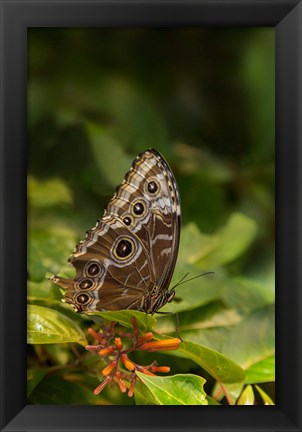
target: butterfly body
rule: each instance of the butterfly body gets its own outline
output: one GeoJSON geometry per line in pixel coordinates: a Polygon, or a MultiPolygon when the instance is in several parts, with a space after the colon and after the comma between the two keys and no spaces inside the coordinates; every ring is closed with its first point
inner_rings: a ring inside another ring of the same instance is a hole
{"type": "Polygon", "coordinates": [[[87,234],[85,239],[78,244],[69,260],[76,270],[75,279],[69,279],[53,276],[51,280],[66,290],[64,301],[73,305],[77,312],[130,309],[154,313],[166,303],[172,300],[175,294],[173,290],[169,290],[169,286],[177,259],[180,231],[180,200],[177,185],[172,172],[164,158],[155,149],[149,149],[139,155],[134,161],[130,170],[106,207],[103,216],[87,234]]]}

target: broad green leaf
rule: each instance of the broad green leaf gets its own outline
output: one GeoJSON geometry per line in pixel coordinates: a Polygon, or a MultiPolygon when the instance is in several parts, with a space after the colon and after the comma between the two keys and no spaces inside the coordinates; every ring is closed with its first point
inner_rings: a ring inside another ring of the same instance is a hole
{"type": "Polygon", "coordinates": [[[266,358],[258,362],[253,364],[251,367],[246,370],[246,382],[251,384],[255,383],[259,383],[275,381],[275,355],[266,358]]]}
{"type": "Polygon", "coordinates": [[[131,310],[123,310],[119,311],[107,311],[97,312],[99,311],[90,312],[86,314],[89,318],[93,319],[95,317],[100,317],[107,320],[111,321],[115,321],[128,328],[132,328],[131,318],[135,318],[138,327],[141,332],[146,332],[148,329],[149,331],[153,329],[156,323],[156,319],[152,316],[142,312],[131,310]]]}
{"type": "MultiPolygon", "coordinates": [[[[238,324],[242,318],[240,314],[235,309],[227,307],[223,302],[218,300],[197,308],[183,312],[178,313],[179,327],[180,333],[183,335],[188,334],[193,337],[196,333],[202,335],[202,332],[206,329],[213,329],[231,326],[238,324]]],[[[175,332],[176,326],[176,317],[174,313],[169,315],[162,315],[160,319],[158,318],[157,328],[160,328],[161,332],[165,334],[172,332],[175,332]]],[[[183,337],[188,340],[192,339],[189,337],[183,337]]],[[[206,346],[203,342],[199,342],[206,346]]],[[[198,342],[197,338],[195,341],[198,342]]]]}
{"type": "Polygon", "coordinates": [[[71,342],[76,342],[84,346],[88,343],[87,342],[84,334],[80,327],[73,321],[60,312],[45,307],[34,305],[28,305],[27,324],[27,343],[32,344],[66,343],[71,342]]]}
{"type": "Polygon", "coordinates": [[[271,306],[267,306],[254,311],[240,322],[240,323],[231,330],[225,340],[222,352],[226,355],[230,357],[245,369],[248,369],[255,364],[274,355],[275,349],[275,310],[273,305],[271,306]]]}
{"type": "Polygon", "coordinates": [[[220,382],[227,383],[242,382],[245,378],[245,372],[241,367],[229,358],[222,354],[207,347],[191,342],[183,341],[177,351],[173,351],[173,354],[183,356],[192,360],[199,365],[218,381],[220,382]]]}
{"type": "Polygon", "coordinates": [[[28,369],[27,372],[27,398],[31,394],[34,389],[40,382],[48,372],[48,370],[46,369],[28,369]]]}
{"type": "Polygon", "coordinates": [[[161,405],[207,405],[206,393],[203,388],[205,381],[203,378],[192,374],[178,374],[173,376],[165,377],[151,376],[138,372],[136,372],[141,380],[148,388],[154,398],[156,404],[161,405]]]}
{"type": "Polygon", "coordinates": [[[70,255],[76,243],[76,236],[74,231],[68,228],[56,225],[51,225],[38,230],[29,229],[28,256],[29,276],[31,280],[37,282],[45,280],[45,274],[48,272],[59,273],[62,269],[62,265],[66,262],[66,258],[70,255]]]}
{"type": "Polygon", "coordinates": [[[240,213],[234,213],[228,220],[225,226],[216,233],[214,235],[214,240],[217,246],[207,253],[202,255],[195,260],[196,264],[199,268],[206,269],[213,269],[231,262],[243,254],[247,249],[256,236],[257,228],[256,223],[251,219],[240,213]]]}
{"type": "Polygon", "coordinates": [[[256,386],[256,387],[261,396],[263,401],[265,405],[275,405],[275,404],[272,400],[262,388],[257,385],[256,386]]]}
{"type": "Polygon", "coordinates": [[[178,257],[178,263],[185,263],[191,265],[193,265],[201,259],[211,253],[216,249],[217,245],[217,240],[214,236],[201,233],[201,232],[195,223],[190,223],[183,227],[181,233],[179,250],[178,257]]]}
{"type": "Polygon", "coordinates": [[[229,263],[240,256],[249,246],[255,237],[257,229],[256,223],[251,219],[240,213],[234,213],[228,220],[225,226],[215,233],[211,235],[206,235],[200,232],[195,224],[190,224],[182,230],[179,254],[179,262],[194,265],[200,269],[211,270],[229,263]]]}
{"type": "Polygon", "coordinates": [[[255,398],[252,386],[251,385],[247,385],[244,389],[239,398],[237,402],[237,405],[254,405],[255,399],[255,398]]]}
{"type": "Polygon", "coordinates": [[[224,342],[228,337],[230,331],[231,331],[232,327],[216,327],[196,330],[186,331],[180,333],[182,337],[186,340],[208,348],[218,352],[222,352],[222,347],[223,349],[224,342]]]}
{"type": "Polygon", "coordinates": [[[32,301],[37,300],[44,300],[48,301],[50,300],[61,299],[62,297],[59,290],[54,285],[50,283],[50,281],[45,279],[44,281],[38,282],[29,281],[27,287],[27,295],[28,299],[32,301]]]}
{"type": "Polygon", "coordinates": [[[239,277],[237,278],[225,278],[222,282],[223,286],[222,299],[228,307],[234,308],[243,316],[247,315],[257,309],[274,304],[275,299],[274,293],[271,293],[270,289],[265,285],[256,281],[246,278],[239,277]]]}
{"type": "Polygon", "coordinates": [[[157,403],[155,398],[153,394],[145,384],[144,384],[139,379],[136,381],[134,395],[136,405],[156,405],[157,403]]]}
{"type": "Polygon", "coordinates": [[[33,177],[34,176],[29,176],[27,185],[28,191],[29,204],[34,207],[41,207],[43,208],[55,205],[62,204],[67,205],[71,205],[72,201],[72,196],[70,191],[68,187],[64,181],[60,179],[53,178],[45,181],[39,180],[33,177]]]}

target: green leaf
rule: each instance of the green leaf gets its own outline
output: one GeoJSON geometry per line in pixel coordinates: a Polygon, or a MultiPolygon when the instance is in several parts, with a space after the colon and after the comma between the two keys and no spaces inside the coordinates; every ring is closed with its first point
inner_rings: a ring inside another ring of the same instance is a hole
{"type": "Polygon", "coordinates": [[[51,225],[49,226],[44,226],[43,229],[29,229],[28,256],[29,272],[30,280],[37,282],[44,280],[46,272],[56,273],[62,270],[62,264],[66,262],[66,257],[68,257],[76,244],[76,237],[75,232],[68,228],[56,225],[51,225]]]}
{"type": "Polygon", "coordinates": [[[221,405],[220,403],[213,398],[209,396],[207,396],[208,405],[213,405],[218,406],[216,405],[221,405]]]}
{"type": "Polygon", "coordinates": [[[28,305],[27,324],[27,343],[32,344],[40,344],[59,343],[76,342],[84,346],[88,344],[84,334],[80,327],[73,321],[60,312],[45,307],[34,305],[28,305]]]}
{"type": "Polygon", "coordinates": [[[32,301],[37,300],[44,300],[48,301],[62,298],[62,296],[57,288],[47,280],[42,280],[44,281],[38,282],[29,281],[27,287],[27,295],[28,299],[32,301]]]}
{"type": "Polygon", "coordinates": [[[192,342],[184,341],[181,344],[179,349],[172,353],[183,355],[187,358],[189,358],[199,365],[218,381],[220,382],[227,383],[242,382],[245,378],[245,372],[240,366],[230,359],[220,353],[209,348],[192,342]]]}
{"type": "Polygon", "coordinates": [[[227,306],[231,308],[235,308],[242,316],[248,315],[255,310],[266,306],[274,304],[275,298],[274,293],[271,293],[268,286],[251,279],[240,277],[234,278],[225,278],[222,282],[223,286],[222,299],[227,306]]]}
{"type": "Polygon", "coordinates": [[[153,394],[146,385],[141,382],[143,381],[137,380],[135,386],[134,396],[136,405],[156,405],[157,403],[155,398],[153,394]]]}
{"type": "Polygon", "coordinates": [[[186,331],[180,331],[180,335],[184,340],[189,341],[198,345],[203,346],[218,352],[222,353],[222,349],[225,339],[227,338],[231,328],[227,327],[209,328],[201,329],[186,331]]]}
{"type": "Polygon", "coordinates": [[[246,380],[245,382],[250,384],[257,383],[270,382],[275,381],[275,355],[266,358],[258,362],[253,364],[251,367],[246,370],[246,380]]]}
{"type": "Polygon", "coordinates": [[[273,305],[267,306],[254,311],[240,322],[240,323],[231,330],[225,340],[222,352],[226,355],[230,357],[245,369],[248,369],[255,364],[274,355],[275,349],[275,309],[273,305]]]}
{"type": "Polygon", "coordinates": [[[190,223],[183,227],[181,233],[179,249],[178,258],[178,264],[185,263],[190,265],[194,264],[210,253],[214,251],[217,246],[217,240],[214,236],[203,234],[199,229],[195,223],[190,223]]]}
{"type": "Polygon", "coordinates": [[[261,396],[263,401],[265,405],[275,405],[275,404],[272,400],[262,388],[257,385],[256,386],[256,387],[261,396]]]}
{"type": "Polygon", "coordinates": [[[90,312],[86,314],[89,318],[93,319],[95,317],[100,317],[109,321],[115,321],[128,328],[132,328],[131,318],[135,318],[138,327],[141,332],[149,331],[153,329],[156,323],[156,319],[152,316],[143,312],[136,311],[132,310],[123,310],[119,311],[107,311],[97,312],[99,311],[90,312]]]}
{"type": "Polygon", "coordinates": [[[254,393],[251,385],[247,385],[241,394],[237,402],[237,405],[254,405],[255,399],[254,393]]]}
{"type": "Polygon", "coordinates": [[[141,380],[148,388],[154,398],[156,404],[161,405],[207,405],[207,396],[203,388],[205,381],[203,378],[192,374],[179,374],[167,377],[150,376],[139,372],[136,372],[141,380]]]}
{"type": "Polygon", "coordinates": [[[31,394],[34,389],[40,382],[48,372],[48,370],[46,369],[40,370],[42,369],[28,369],[27,372],[27,398],[31,394]]]}
{"type": "Polygon", "coordinates": [[[248,248],[256,236],[257,226],[253,220],[240,213],[233,213],[230,217],[226,225],[213,235],[212,241],[216,243],[215,247],[214,247],[206,253],[196,259],[196,264],[199,268],[206,269],[211,269],[216,268],[231,262],[243,254],[248,248]]]}
{"type": "Polygon", "coordinates": [[[29,176],[27,185],[28,187],[28,192],[29,204],[34,207],[44,208],[60,204],[71,205],[72,201],[72,196],[70,191],[68,187],[65,182],[60,179],[53,178],[45,181],[38,180],[32,176],[29,176]]]}
{"type": "Polygon", "coordinates": [[[242,255],[249,246],[256,236],[257,228],[256,223],[251,219],[240,213],[233,213],[230,217],[224,227],[212,235],[208,235],[201,233],[197,226],[191,223],[182,230],[179,254],[179,262],[197,266],[200,269],[204,269],[209,270],[217,268],[229,263],[242,255]]]}
{"type": "MultiPolygon", "coordinates": [[[[197,308],[183,312],[178,314],[180,332],[184,339],[197,342],[207,346],[209,346],[200,339],[205,330],[218,329],[238,324],[242,318],[240,314],[233,308],[229,308],[221,301],[217,300],[197,308]],[[192,336],[194,340],[191,339],[192,336]]],[[[161,332],[165,334],[175,332],[176,326],[176,321],[175,314],[171,314],[169,315],[163,315],[158,321],[157,329],[160,328],[161,332]]]]}

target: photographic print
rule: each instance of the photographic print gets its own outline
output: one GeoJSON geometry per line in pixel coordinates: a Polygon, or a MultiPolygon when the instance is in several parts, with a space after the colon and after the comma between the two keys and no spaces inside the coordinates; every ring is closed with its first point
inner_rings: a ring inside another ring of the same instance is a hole
{"type": "Polygon", "coordinates": [[[32,405],[222,405],[275,405],[275,51],[275,32],[273,28],[40,28],[27,29],[28,83],[27,94],[28,162],[27,167],[28,221],[27,404],[32,405]]]}

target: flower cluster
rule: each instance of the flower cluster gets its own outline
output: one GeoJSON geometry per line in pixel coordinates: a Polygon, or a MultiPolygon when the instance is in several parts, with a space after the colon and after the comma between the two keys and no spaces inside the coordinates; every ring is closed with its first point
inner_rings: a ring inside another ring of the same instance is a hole
{"type": "Polygon", "coordinates": [[[106,367],[102,370],[102,374],[105,378],[94,391],[95,395],[99,394],[110,382],[112,386],[117,383],[122,393],[126,392],[129,387],[128,396],[132,398],[137,378],[136,371],[149,375],[154,376],[156,372],[161,372],[166,373],[170,371],[169,366],[158,366],[156,360],[149,365],[143,366],[132,361],[128,356],[129,353],[138,350],[152,351],[169,350],[174,350],[178,349],[181,342],[180,338],[173,338],[162,340],[153,340],[153,332],[148,332],[140,336],[135,317],[131,319],[133,331],[128,333],[119,332],[117,337],[115,331],[116,322],[111,322],[110,326],[105,326],[102,332],[97,332],[90,327],[87,332],[96,339],[98,345],[87,345],[85,350],[90,350],[95,352],[107,361],[106,367]],[[128,342],[125,347],[121,338],[125,338],[128,342]]]}

